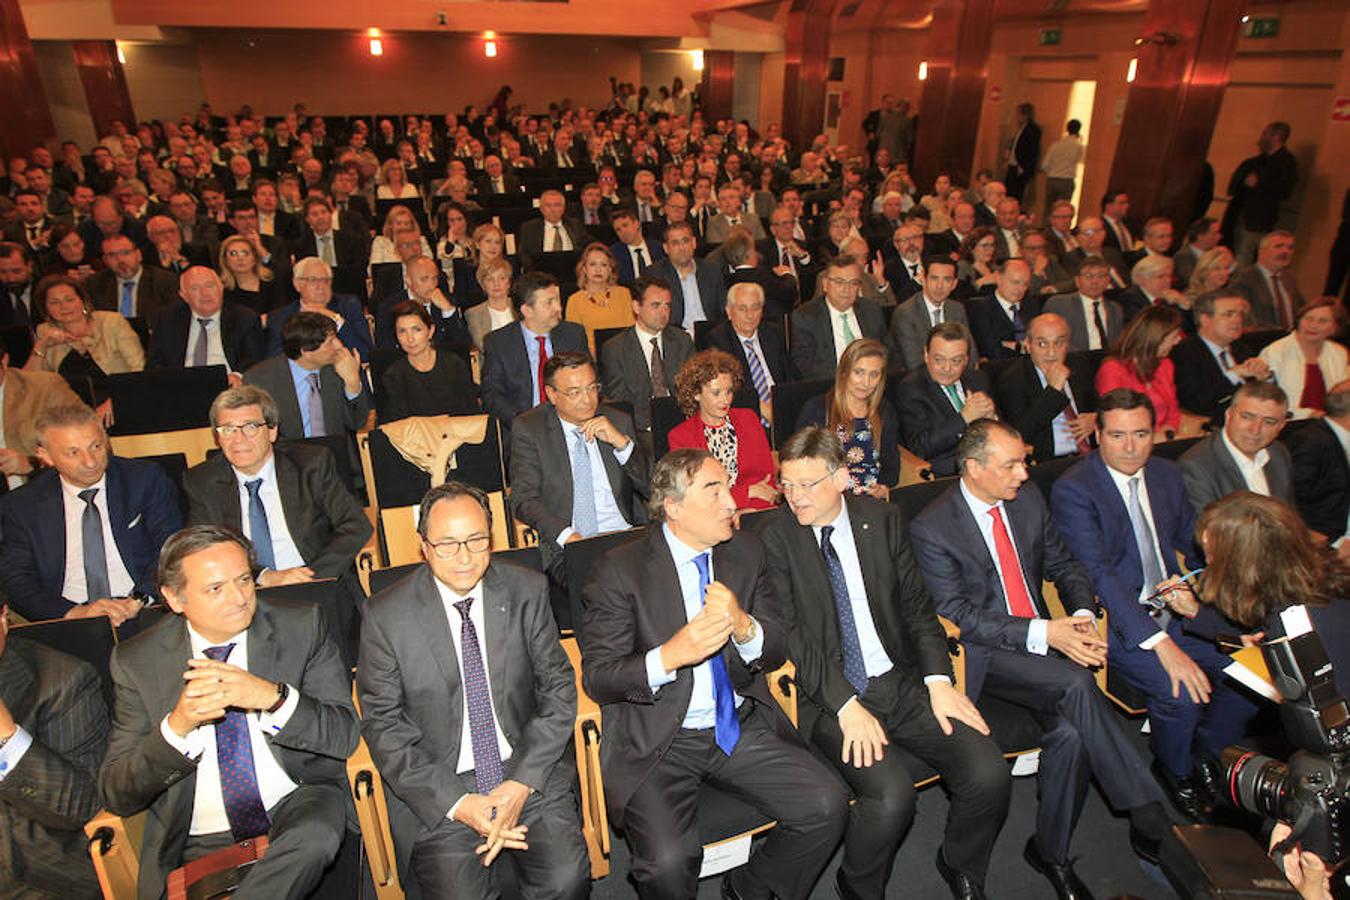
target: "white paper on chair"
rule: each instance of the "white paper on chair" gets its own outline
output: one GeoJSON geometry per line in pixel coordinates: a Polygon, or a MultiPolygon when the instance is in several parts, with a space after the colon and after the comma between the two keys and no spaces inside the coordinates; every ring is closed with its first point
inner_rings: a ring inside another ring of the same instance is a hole
{"type": "Polygon", "coordinates": [[[722,842],[704,848],[702,863],[699,878],[714,876],[746,864],[750,855],[752,840],[751,834],[722,842]]]}

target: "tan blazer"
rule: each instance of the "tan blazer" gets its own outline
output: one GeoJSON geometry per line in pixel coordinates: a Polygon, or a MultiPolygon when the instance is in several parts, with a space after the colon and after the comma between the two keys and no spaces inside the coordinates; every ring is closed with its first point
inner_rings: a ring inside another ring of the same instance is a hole
{"type": "Polygon", "coordinates": [[[483,302],[467,309],[464,314],[466,324],[468,328],[473,345],[481,351],[483,344],[483,340],[492,329],[490,308],[487,303],[483,302]]]}
{"type": "MultiPolygon", "coordinates": [[[[126,319],[116,312],[96,310],[92,312],[93,333],[81,343],[95,363],[108,375],[143,371],[145,367],[145,353],[139,337],[126,319]]],[[[47,350],[45,359],[40,360],[43,370],[56,373],[65,357],[73,350],[73,344],[59,344],[47,350]]],[[[49,323],[42,323],[37,326],[37,335],[39,339],[57,327],[49,323]]]]}
{"type": "Polygon", "coordinates": [[[38,414],[45,409],[56,406],[82,403],[61,376],[44,372],[29,372],[9,367],[3,379],[3,406],[5,446],[33,457],[37,446],[35,425],[38,414]]]}

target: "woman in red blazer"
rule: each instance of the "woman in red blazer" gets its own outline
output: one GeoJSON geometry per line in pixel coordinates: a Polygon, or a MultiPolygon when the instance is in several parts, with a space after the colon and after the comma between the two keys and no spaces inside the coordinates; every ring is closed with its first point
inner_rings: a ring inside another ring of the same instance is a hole
{"type": "Polygon", "coordinates": [[[765,431],[755,411],[732,406],[733,398],[742,381],[741,365],[733,356],[712,348],[689,357],[676,375],[677,400],[689,418],[671,430],[668,437],[670,449],[692,448],[708,450],[727,468],[731,482],[731,491],[738,509],[764,509],[776,505],[782,497],[776,485],[773,459],[765,431]]]}

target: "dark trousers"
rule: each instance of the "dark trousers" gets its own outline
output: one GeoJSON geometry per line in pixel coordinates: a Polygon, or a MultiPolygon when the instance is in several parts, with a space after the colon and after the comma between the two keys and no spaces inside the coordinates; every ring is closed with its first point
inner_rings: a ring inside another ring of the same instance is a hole
{"type": "Polygon", "coordinates": [[[1232,660],[1208,641],[1178,633],[1171,635],[1176,642],[1206,673],[1213,689],[1208,703],[1196,704],[1184,688],[1173,698],[1170,679],[1154,652],[1133,647],[1123,647],[1113,638],[1110,648],[1110,664],[1130,683],[1146,694],[1153,752],[1163,767],[1174,777],[1185,777],[1192,770],[1196,753],[1217,757],[1222,750],[1242,737],[1250,720],[1258,712],[1259,706],[1222,672],[1232,660]]]}
{"type": "Polygon", "coordinates": [[[777,822],[747,866],[732,873],[734,886],[745,900],[764,900],[771,892],[782,900],[801,900],[807,896],[842,835],[847,817],[847,796],[842,782],[805,747],[780,736],[771,717],[780,714],[763,708],[748,698],[743,703],[740,741],[729,757],[716,746],[713,729],[679,731],[669,749],[632,796],[625,810],[624,832],[633,857],[632,872],[643,900],[688,900],[696,895],[702,852],[695,820],[702,781],[736,796],[777,822]]]}
{"type": "Polygon", "coordinates": [[[894,748],[902,747],[938,771],[950,795],[950,810],[944,838],[944,856],[950,865],[983,885],[993,847],[1007,814],[1011,792],[1009,768],[994,740],[954,721],[953,735],[944,734],[932,713],[925,687],[894,672],[871,680],[861,703],[879,720],[892,745],[869,769],[841,763],[843,737],[835,715],[823,711],[812,730],[812,740],[835,765],[852,790],[856,801],[850,806],[841,871],[843,879],[860,897],[882,897],[900,845],[914,817],[916,798],[912,775],[894,748]]]}
{"type": "MultiPolygon", "coordinates": [[[[411,868],[424,900],[442,898],[460,900],[488,900],[502,896],[494,872],[503,865],[512,866],[522,896],[534,900],[580,900],[590,893],[590,867],[578,817],[578,806],[572,783],[573,770],[568,766],[556,765],[544,789],[528,796],[518,821],[527,827],[527,850],[504,849],[490,867],[482,866],[482,858],[473,851],[484,842],[481,834],[457,821],[444,818],[433,831],[424,833],[412,847],[411,868]]],[[[473,772],[459,776],[467,792],[477,792],[473,772]]]]}
{"type": "MultiPolygon", "coordinates": [[[[248,870],[234,896],[235,900],[276,900],[306,897],[319,883],[325,871],[338,855],[346,828],[346,798],[343,788],[332,784],[303,784],[269,810],[271,825],[268,834],[269,844],[265,856],[248,870]]],[[[185,861],[193,860],[229,846],[235,842],[231,834],[226,832],[189,837],[184,852],[185,861]]]]}
{"type": "Polygon", "coordinates": [[[1143,761],[1113,719],[1108,700],[1099,692],[1092,672],[1054,653],[1044,656],[1004,650],[992,651],[983,693],[1031,710],[1045,730],[1041,743],[1038,789],[1037,841],[1045,856],[1060,863],[1067,860],[1072,833],[1082,809],[1089,781],[1095,777],[1109,803],[1117,810],[1132,810],[1153,802],[1162,803],[1162,794],[1143,761]]]}

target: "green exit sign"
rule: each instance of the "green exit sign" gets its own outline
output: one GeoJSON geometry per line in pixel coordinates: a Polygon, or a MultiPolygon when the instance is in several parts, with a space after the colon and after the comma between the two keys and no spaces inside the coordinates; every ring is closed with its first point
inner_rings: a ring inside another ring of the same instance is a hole
{"type": "Polygon", "coordinates": [[[1041,46],[1053,46],[1061,44],[1061,30],[1057,28],[1052,29],[1041,29],[1039,37],[1039,42],[1041,46]]]}
{"type": "Polygon", "coordinates": [[[1280,19],[1276,17],[1252,17],[1244,23],[1243,32],[1244,36],[1251,38],[1269,38],[1277,36],[1279,32],[1280,19]]]}

